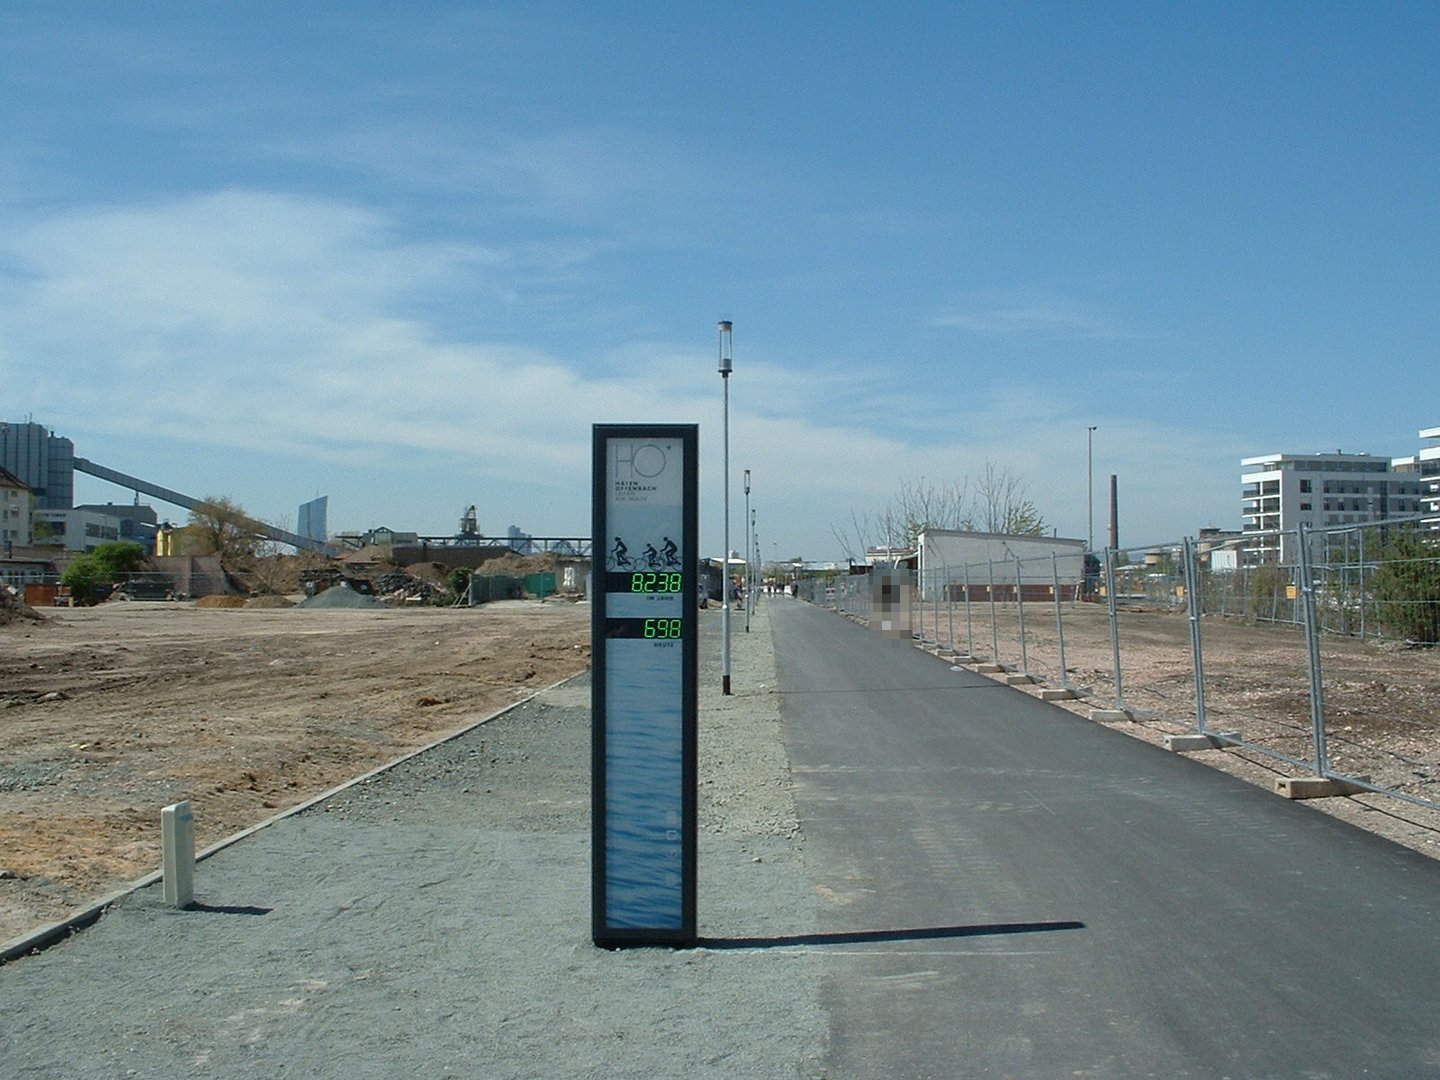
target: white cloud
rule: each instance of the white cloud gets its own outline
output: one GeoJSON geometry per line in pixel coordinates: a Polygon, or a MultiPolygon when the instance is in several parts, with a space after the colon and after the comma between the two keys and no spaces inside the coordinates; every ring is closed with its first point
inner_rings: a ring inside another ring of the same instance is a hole
{"type": "Polygon", "coordinates": [[[931,325],[987,336],[1012,336],[1091,340],[1133,340],[1140,336],[1122,321],[1091,306],[1066,297],[1024,292],[986,291],[963,297],[948,309],[931,319],[931,325]]]}
{"type": "MultiPolygon", "coordinates": [[[[549,519],[587,528],[589,430],[592,422],[700,422],[702,429],[702,521],[706,545],[718,548],[720,532],[721,391],[708,338],[695,346],[620,341],[598,358],[460,338],[416,314],[431,287],[499,289],[523,257],[503,249],[403,240],[383,215],[345,203],[250,191],[225,191],[167,202],[81,208],[3,230],[0,270],[0,368],[12,407],[81,438],[80,453],[103,436],[168,443],[166,474],[153,477],[181,490],[213,491],[211,475],[183,477],[185,445],[291,461],[298,477],[336,466],[376,470],[411,460],[414,491],[369,496],[388,514],[474,498],[477,485],[504,501],[511,520],[549,519]]],[[[741,542],[740,475],[751,468],[761,535],[813,557],[835,552],[831,528],[884,503],[902,480],[972,477],[991,459],[1024,478],[1044,515],[1066,534],[1081,535],[1085,520],[1084,426],[1096,422],[1096,522],[1103,521],[1104,476],[1121,472],[1123,539],[1175,538],[1207,521],[1177,521],[1165,485],[1180,476],[1195,484],[1194,461],[1215,458],[1215,447],[1127,417],[1077,418],[1057,398],[951,395],[939,402],[927,384],[897,384],[865,371],[809,373],[774,361],[745,361],[734,378],[731,419],[733,544],[741,542]]],[[[1227,473],[1206,497],[1228,508],[1234,485],[1227,473]]]]}

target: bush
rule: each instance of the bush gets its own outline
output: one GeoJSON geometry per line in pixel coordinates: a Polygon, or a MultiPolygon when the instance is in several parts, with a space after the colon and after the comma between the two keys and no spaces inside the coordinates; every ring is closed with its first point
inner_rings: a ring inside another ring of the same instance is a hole
{"type": "Polygon", "coordinates": [[[73,559],[60,577],[60,583],[69,589],[74,602],[78,604],[90,604],[96,602],[101,594],[104,575],[99,561],[91,554],[82,554],[73,559]]]}
{"type": "Polygon", "coordinates": [[[447,586],[451,594],[457,597],[465,595],[469,586],[471,570],[463,567],[458,567],[451,570],[447,578],[447,586]]]}
{"type": "Polygon", "coordinates": [[[99,546],[93,553],[93,558],[97,565],[104,581],[115,582],[126,576],[137,572],[145,566],[147,558],[144,548],[139,544],[132,541],[120,541],[99,546]]]}
{"type": "Polygon", "coordinates": [[[1440,543],[1407,532],[1390,538],[1383,547],[1379,564],[1372,578],[1372,587],[1377,604],[1380,622],[1391,636],[1412,641],[1430,643],[1440,642],[1440,543]]]}

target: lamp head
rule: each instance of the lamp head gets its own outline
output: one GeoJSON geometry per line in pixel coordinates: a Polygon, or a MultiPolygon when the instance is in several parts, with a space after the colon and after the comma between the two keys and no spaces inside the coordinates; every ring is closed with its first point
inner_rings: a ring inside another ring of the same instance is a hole
{"type": "Polygon", "coordinates": [[[731,344],[732,323],[727,320],[723,320],[718,323],[719,333],[719,357],[718,370],[722,375],[727,377],[732,371],[731,344]]]}

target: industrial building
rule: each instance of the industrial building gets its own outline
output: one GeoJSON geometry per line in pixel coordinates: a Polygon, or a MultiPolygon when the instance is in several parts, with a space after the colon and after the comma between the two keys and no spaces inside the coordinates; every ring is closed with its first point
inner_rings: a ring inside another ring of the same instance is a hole
{"type": "Polygon", "coordinates": [[[70,510],[73,505],[74,446],[72,440],[54,435],[48,428],[32,422],[14,423],[0,421],[0,466],[27,485],[38,509],[70,510]]]}

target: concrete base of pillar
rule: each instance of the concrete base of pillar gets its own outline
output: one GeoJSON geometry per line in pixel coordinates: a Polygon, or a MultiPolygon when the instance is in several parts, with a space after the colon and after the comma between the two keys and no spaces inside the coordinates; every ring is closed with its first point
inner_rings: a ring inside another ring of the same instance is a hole
{"type": "Polygon", "coordinates": [[[976,666],[976,672],[984,674],[995,674],[1004,673],[1007,669],[1003,664],[993,663],[981,663],[976,666]]]}
{"type": "Polygon", "coordinates": [[[1074,690],[1067,688],[1046,688],[1040,690],[1038,696],[1043,701],[1073,700],[1078,697],[1074,690]]]}
{"type": "Polygon", "coordinates": [[[1034,680],[1033,677],[1027,674],[1017,673],[1015,674],[1007,674],[1004,680],[1006,685],[1015,686],[1033,684],[1034,680]]]}

